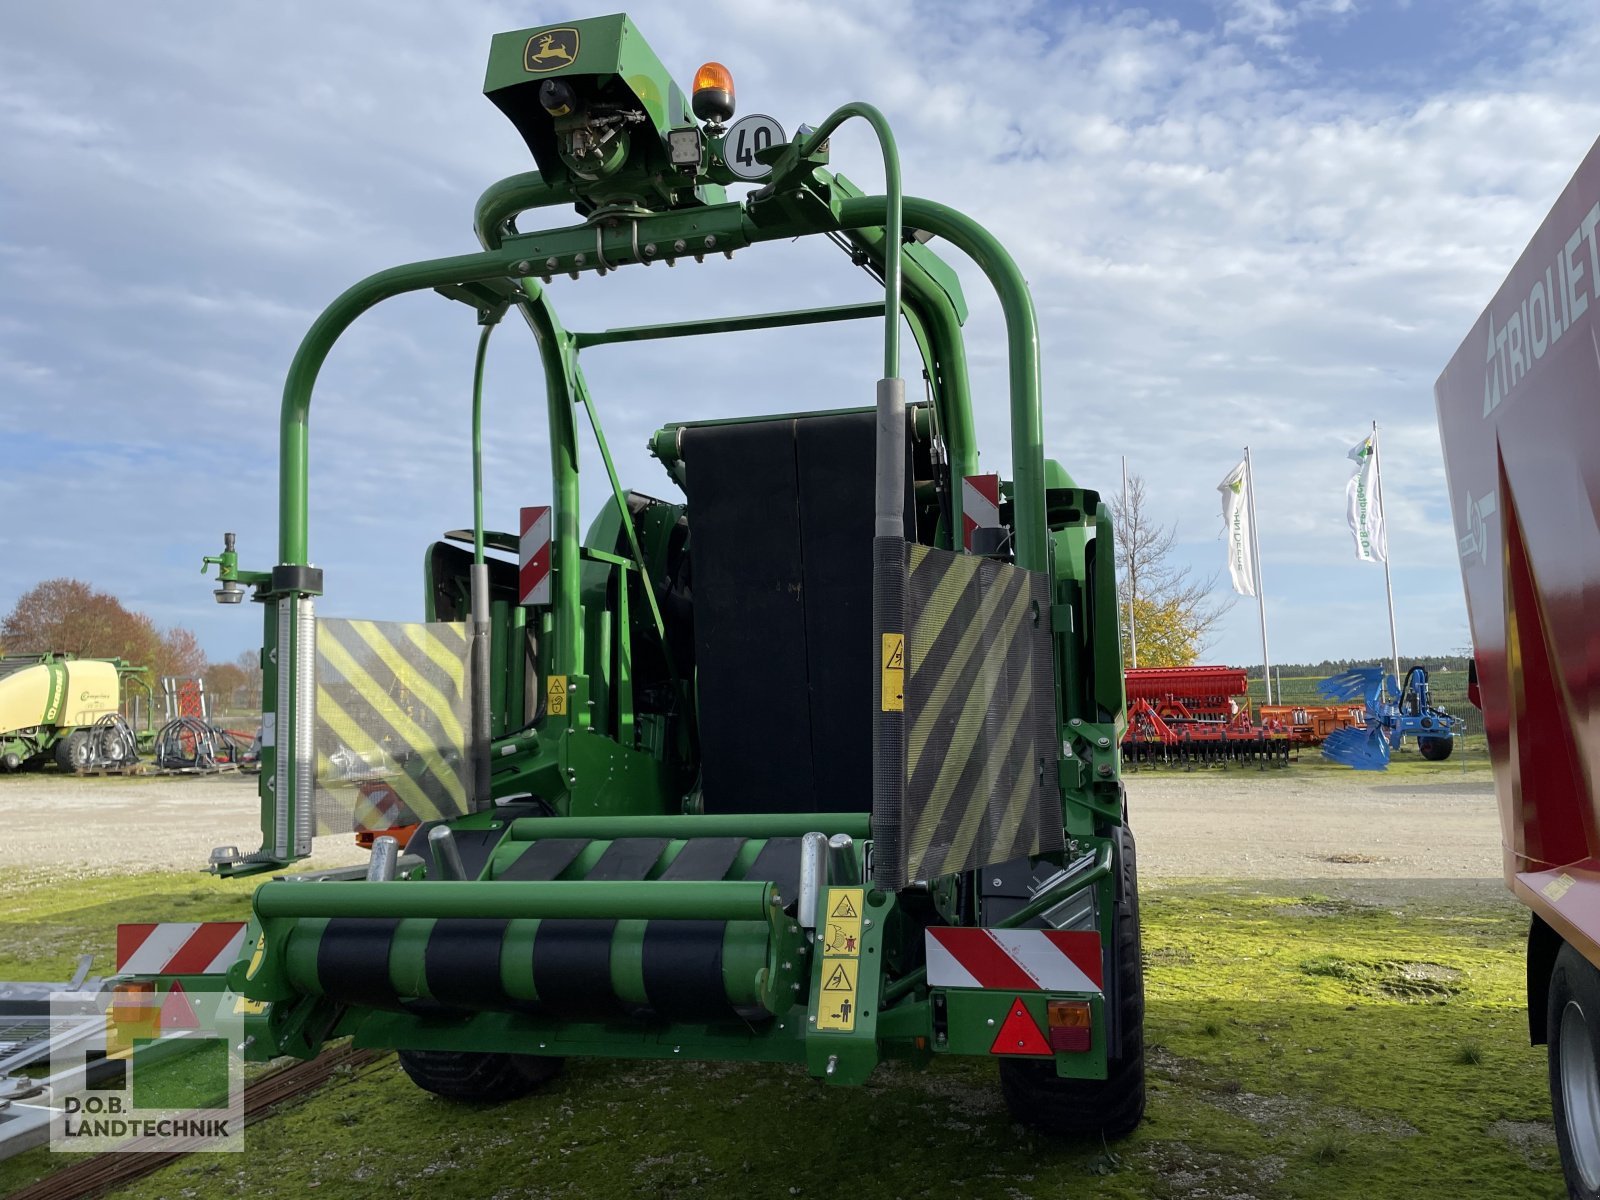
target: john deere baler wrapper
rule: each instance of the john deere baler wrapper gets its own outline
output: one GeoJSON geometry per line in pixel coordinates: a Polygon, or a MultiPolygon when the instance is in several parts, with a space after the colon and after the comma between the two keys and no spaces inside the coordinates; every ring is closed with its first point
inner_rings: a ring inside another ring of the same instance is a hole
{"type": "Polygon", "coordinates": [[[312,1055],[334,1037],[394,1049],[417,1084],[446,1096],[493,1099],[530,1090],[572,1055],[796,1062],[832,1084],[861,1084],[881,1060],[992,1055],[1016,1117],[1053,1132],[1128,1133],[1143,1113],[1142,997],[1134,852],[1117,771],[1123,708],[1110,525],[1104,505],[1043,454],[1036,319],[1025,281],[1002,245],[967,215],[900,192],[896,144],[877,109],[853,103],[790,139],[766,116],[734,123],[732,78],[708,63],[686,97],[625,16],[503,34],[493,41],[485,91],[523,135],[539,168],[490,186],[475,212],[481,251],[382,271],[347,290],[316,322],[291,365],[283,401],[278,565],[254,572],[222,553],[220,599],[253,598],[265,611],[262,848],[213,855],[222,874],[275,873],[257,890],[243,956],[224,977],[246,1011],[249,1055],[312,1055]],[[503,556],[520,538],[483,529],[481,469],[474,472],[475,523],[425,553],[425,624],[317,619],[325,579],[308,561],[307,453],[311,389],[334,340],[378,301],[423,289],[441,293],[481,327],[472,419],[478,457],[483,353],[498,322],[513,310],[530,326],[542,357],[552,456],[549,510],[529,515],[523,569],[503,556]],[[884,323],[883,377],[835,411],[664,424],[650,447],[685,498],[660,501],[618,483],[579,353],[613,343],[853,320],[884,323]],[[660,261],[681,266],[811,234],[829,238],[885,285],[883,302],[587,332],[566,330],[552,301],[570,279],[607,288],[660,261]],[[967,308],[955,274],[926,244],[935,238],[969,255],[1000,296],[1009,358],[1012,481],[980,476],[962,330],[967,308]],[[870,196],[827,168],[829,136],[847,118],[868,122],[881,142],[886,194],[870,196]],[[322,832],[376,834],[370,867],[313,876],[284,874],[322,832]],[[580,534],[578,424],[591,426],[608,473],[605,507],[580,534]],[[899,375],[902,320],[922,358],[926,398],[907,405],[899,375]],[[545,229],[529,213],[575,206],[578,222],[545,229]],[[746,179],[758,185],[741,201],[723,190],[746,179]]]}

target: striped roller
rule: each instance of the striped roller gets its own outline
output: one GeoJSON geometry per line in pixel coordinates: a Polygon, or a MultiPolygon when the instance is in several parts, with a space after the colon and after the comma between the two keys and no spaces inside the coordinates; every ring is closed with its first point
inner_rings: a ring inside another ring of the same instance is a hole
{"type": "Polygon", "coordinates": [[[1103,991],[1102,941],[1097,933],[1026,929],[934,928],[926,930],[927,980],[931,987],[979,988],[996,990],[1098,993],[1103,991]]]}
{"type": "Polygon", "coordinates": [[[994,560],[911,545],[908,559],[905,712],[907,729],[906,774],[897,878],[879,879],[880,886],[895,886],[1063,848],[1057,757],[1049,582],[1045,576],[994,560]]]}
{"type": "Polygon", "coordinates": [[[458,623],[397,623],[320,618],[316,638],[316,816],[319,835],[373,827],[374,798],[381,795],[385,802],[385,828],[452,816],[467,812],[466,737],[469,721],[466,625],[458,623]]]}
{"type": "Polygon", "coordinates": [[[145,975],[182,975],[223,973],[240,957],[246,930],[245,922],[119,924],[117,928],[117,972],[145,975]]]}
{"type": "Polygon", "coordinates": [[[970,550],[974,531],[979,528],[997,528],[1001,526],[1000,507],[1000,476],[993,473],[964,476],[962,482],[961,505],[965,547],[970,550]]]}
{"type": "Polygon", "coordinates": [[[548,605],[551,600],[551,509],[547,506],[531,506],[521,508],[519,554],[519,604],[524,605],[548,605]]]}

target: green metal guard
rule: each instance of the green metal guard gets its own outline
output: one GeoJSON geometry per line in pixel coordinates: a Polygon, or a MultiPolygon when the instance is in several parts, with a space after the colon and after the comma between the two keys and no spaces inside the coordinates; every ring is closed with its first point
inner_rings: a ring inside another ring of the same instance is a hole
{"type": "Polygon", "coordinates": [[[260,919],[358,917],[415,918],[677,920],[770,921],[774,906],[774,886],[766,883],[697,883],[649,882],[605,884],[584,881],[527,883],[502,881],[486,887],[473,881],[416,884],[363,882],[314,886],[291,883],[266,883],[256,891],[255,910],[260,919]]]}

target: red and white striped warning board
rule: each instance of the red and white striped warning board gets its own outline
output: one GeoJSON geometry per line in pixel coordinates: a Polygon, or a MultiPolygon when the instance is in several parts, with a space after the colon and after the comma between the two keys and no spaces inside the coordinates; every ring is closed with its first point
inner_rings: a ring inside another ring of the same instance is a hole
{"type": "Polygon", "coordinates": [[[1027,929],[935,928],[926,930],[927,978],[929,986],[1024,991],[1047,991],[1097,993],[1103,990],[1101,939],[1098,933],[1027,929]]]}
{"type": "Polygon", "coordinates": [[[519,559],[520,563],[519,586],[520,605],[549,605],[551,598],[551,510],[549,506],[521,507],[519,559]]]}
{"type": "Polygon", "coordinates": [[[963,523],[964,546],[970,550],[973,531],[979,528],[996,528],[1001,526],[1000,511],[1000,479],[998,473],[963,476],[961,503],[963,523]]]}
{"type": "Polygon", "coordinates": [[[117,972],[147,975],[215,974],[224,972],[240,957],[246,926],[244,922],[203,922],[199,923],[119,924],[117,931],[117,972]]]}

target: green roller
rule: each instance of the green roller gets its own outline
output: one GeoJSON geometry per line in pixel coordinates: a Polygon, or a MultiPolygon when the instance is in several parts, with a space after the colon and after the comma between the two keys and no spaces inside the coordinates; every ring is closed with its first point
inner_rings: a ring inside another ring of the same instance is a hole
{"type": "MultiPolygon", "coordinates": [[[[284,950],[285,973],[294,991],[343,1003],[369,1002],[381,994],[387,1004],[404,1005],[422,1001],[449,1008],[462,1003],[462,994],[470,991],[471,1011],[538,1012],[547,999],[540,996],[536,968],[540,936],[560,936],[564,931],[550,921],[514,918],[497,931],[498,951],[442,978],[435,964],[430,978],[430,947],[441,934],[436,920],[406,917],[389,929],[364,931],[369,941],[381,940],[386,949],[384,979],[363,978],[360,988],[351,989],[348,973],[323,972],[323,940],[329,936],[330,922],[308,918],[293,925],[284,950]]],[[[736,1021],[775,1015],[768,979],[770,939],[766,923],[730,921],[722,925],[716,971],[684,972],[680,984],[696,987],[696,1000],[704,1005],[696,1018],[706,1021],[736,1021]]],[[[623,1011],[649,1012],[662,998],[651,993],[643,963],[647,921],[619,920],[611,931],[605,960],[606,990],[589,997],[599,1007],[612,1000],[623,1011]]]]}
{"type": "Polygon", "coordinates": [[[765,920],[774,907],[774,886],[763,883],[648,882],[604,884],[584,881],[523,883],[502,881],[486,887],[473,882],[442,881],[416,884],[355,882],[312,889],[295,883],[269,883],[256,891],[255,910],[260,919],[334,917],[528,918],[765,920]]]}

